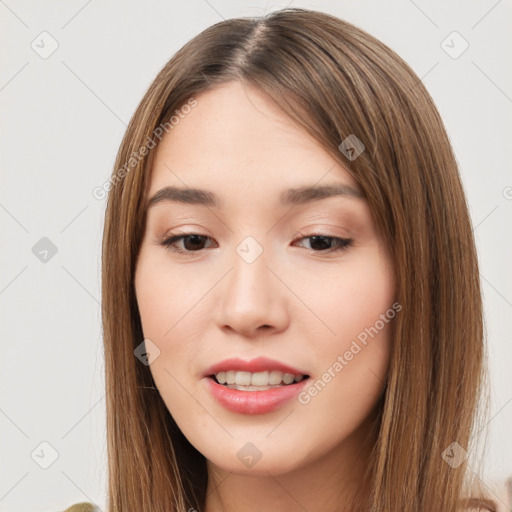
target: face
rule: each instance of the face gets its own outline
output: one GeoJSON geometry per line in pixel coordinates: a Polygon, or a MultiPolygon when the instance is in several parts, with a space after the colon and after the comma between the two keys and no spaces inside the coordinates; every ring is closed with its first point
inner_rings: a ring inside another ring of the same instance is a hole
{"type": "Polygon", "coordinates": [[[197,105],[186,113],[157,146],[148,197],[154,199],[148,209],[146,229],[136,267],[135,288],[145,338],[159,348],[150,368],[160,395],[185,436],[215,467],[242,473],[279,474],[302,467],[336,451],[343,452],[361,432],[383,390],[389,361],[390,325],[395,313],[393,267],[377,236],[368,206],[354,178],[310,136],[295,124],[258,90],[233,82],[196,96],[197,105]],[[297,190],[309,187],[327,187],[315,193],[297,190]],[[202,189],[200,193],[182,189],[202,189]]]}

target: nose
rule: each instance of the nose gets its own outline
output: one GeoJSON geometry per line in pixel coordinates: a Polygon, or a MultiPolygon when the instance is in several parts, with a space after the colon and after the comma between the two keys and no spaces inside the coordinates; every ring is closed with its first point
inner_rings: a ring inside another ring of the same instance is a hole
{"type": "Polygon", "coordinates": [[[234,331],[250,338],[264,334],[269,334],[285,330],[289,322],[289,312],[287,300],[286,287],[276,275],[280,272],[268,267],[265,251],[255,261],[249,262],[236,254],[233,259],[233,268],[223,281],[222,286],[216,290],[217,296],[217,323],[221,329],[234,331]]]}

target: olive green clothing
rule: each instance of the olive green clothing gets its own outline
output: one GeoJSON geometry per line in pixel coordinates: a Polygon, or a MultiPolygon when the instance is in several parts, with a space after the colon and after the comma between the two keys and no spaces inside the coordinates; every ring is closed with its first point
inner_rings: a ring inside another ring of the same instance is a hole
{"type": "Polygon", "coordinates": [[[100,509],[96,506],[90,503],[86,502],[81,502],[83,503],[77,503],[66,509],[62,512],[99,512],[100,509]]]}

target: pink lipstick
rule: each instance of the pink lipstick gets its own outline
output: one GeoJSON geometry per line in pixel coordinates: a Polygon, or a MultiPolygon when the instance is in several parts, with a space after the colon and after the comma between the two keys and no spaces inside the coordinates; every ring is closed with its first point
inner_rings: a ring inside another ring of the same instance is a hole
{"type": "Polygon", "coordinates": [[[309,376],[306,372],[280,362],[263,357],[247,361],[237,358],[228,359],[213,365],[204,372],[203,379],[208,390],[221,405],[231,411],[243,414],[263,414],[276,410],[295,397],[303,388],[309,376]]]}

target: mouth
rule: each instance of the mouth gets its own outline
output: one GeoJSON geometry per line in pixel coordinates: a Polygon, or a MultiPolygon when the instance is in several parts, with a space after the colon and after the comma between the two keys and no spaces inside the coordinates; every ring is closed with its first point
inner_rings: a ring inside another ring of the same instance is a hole
{"type": "Polygon", "coordinates": [[[275,370],[269,371],[259,371],[254,373],[245,371],[223,370],[216,373],[206,375],[203,380],[209,393],[220,405],[232,412],[248,415],[263,415],[276,410],[290,403],[302,390],[309,380],[309,375],[297,373],[286,373],[275,370]]]}
{"type": "Polygon", "coordinates": [[[261,356],[247,361],[237,357],[224,360],[213,365],[202,374],[203,381],[209,394],[223,407],[233,412],[252,415],[269,413],[290,403],[303,389],[310,377],[305,371],[280,361],[261,356]]]}
{"type": "Polygon", "coordinates": [[[275,388],[280,388],[292,385],[300,382],[309,378],[309,375],[302,374],[286,373],[279,371],[263,371],[254,373],[246,371],[227,370],[209,375],[207,376],[218,384],[234,390],[243,391],[264,391],[275,388]]]}

